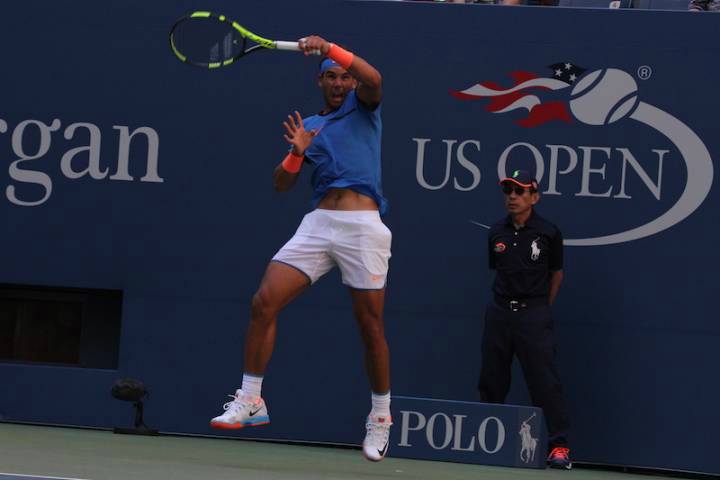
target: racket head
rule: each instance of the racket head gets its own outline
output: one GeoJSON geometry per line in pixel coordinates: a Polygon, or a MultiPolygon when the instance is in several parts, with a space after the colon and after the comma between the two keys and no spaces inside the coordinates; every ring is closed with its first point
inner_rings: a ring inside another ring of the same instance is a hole
{"type": "Polygon", "coordinates": [[[171,48],[176,57],[187,64],[199,67],[212,69],[230,65],[244,56],[259,49],[268,48],[275,48],[275,42],[258,36],[249,31],[236,22],[222,15],[209,12],[198,11],[185,16],[177,20],[170,31],[169,39],[171,48]]]}

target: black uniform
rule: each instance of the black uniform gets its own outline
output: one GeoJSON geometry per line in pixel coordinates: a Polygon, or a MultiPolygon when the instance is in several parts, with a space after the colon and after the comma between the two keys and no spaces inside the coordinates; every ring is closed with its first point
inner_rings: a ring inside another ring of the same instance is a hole
{"type": "Polygon", "coordinates": [[[482,344],[482,362],[479,389],[482,400],[489,403],[503,403],[510,387],[513,355],[517,355],[525,377],[533,405],[543,408],[548,427],[550,448],[567,446],[569,422],[555,358],[556,344],[551,311],[548,301],[551,272],[562,270],[563,263],[562,234],[557,227],[533,211],[523,227],[516,230],[510,216],[492,226],[488,233],[489,249],[489,266],[497,272],[493,288],[494,298],[487,306],[482,344]]]}

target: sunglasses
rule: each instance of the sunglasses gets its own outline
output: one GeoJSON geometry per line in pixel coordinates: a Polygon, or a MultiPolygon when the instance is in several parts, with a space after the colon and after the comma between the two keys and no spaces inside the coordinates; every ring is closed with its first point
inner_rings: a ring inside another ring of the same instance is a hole
{"type": "Polygon", "coordinates": [[[509,195],[514,192],[516,195],[521,196],[527,191],[533,192],[536,191],[532,188],[527,189],[523,187],[515,185],[510,185],[506,184],[502,186],[502,190],[505,195],[509,195]]]}

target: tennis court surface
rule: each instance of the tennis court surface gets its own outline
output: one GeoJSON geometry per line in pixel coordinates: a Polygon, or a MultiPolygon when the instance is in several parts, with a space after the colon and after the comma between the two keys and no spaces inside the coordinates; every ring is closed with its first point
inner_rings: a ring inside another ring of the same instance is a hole
{"type": "Polygon", "coordinates": [[[438,479],[447,480],[538,480],[556,478],[579,480],[648,480],[649,476],[579,469],[571,471],[539,470],[494,467],[390,458],[378,463],[371,463],[364,459],[359,450],[317,446],[295,445],[203,437],[169,436],[152,437],[117,435],[107,431],[0,423],[0,480],[78,479],[95,480],[161,480],[308,480],[312,479],[373,480],[393,479],[422,480],[438,479]]]}

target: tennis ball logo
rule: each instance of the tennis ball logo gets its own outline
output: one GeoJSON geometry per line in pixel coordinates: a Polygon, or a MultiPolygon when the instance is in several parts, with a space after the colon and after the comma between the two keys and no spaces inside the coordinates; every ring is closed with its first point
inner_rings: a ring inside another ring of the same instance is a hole
{"type": "Polygon", "coordinates": [[[636,82],[632,76],[622,70],[610,68],[603,70],[596,70],[586,75],[576,84],[571,93],[570,109],[575,117],[582,122],[591,125],[606,125],[618,121],[631,113],[637,104],[637,93],[638,87],[636,82]]]}

